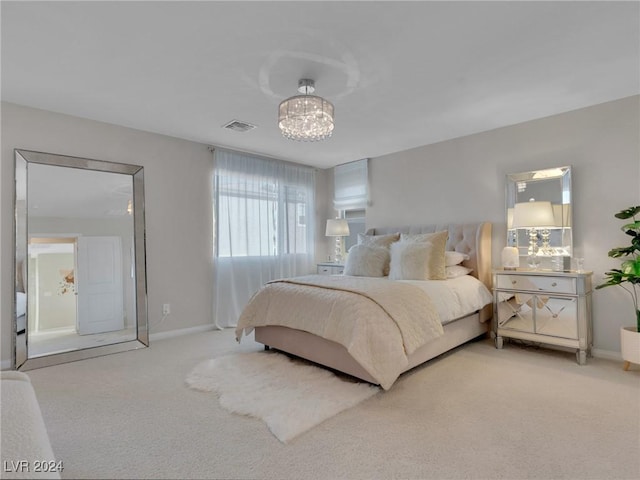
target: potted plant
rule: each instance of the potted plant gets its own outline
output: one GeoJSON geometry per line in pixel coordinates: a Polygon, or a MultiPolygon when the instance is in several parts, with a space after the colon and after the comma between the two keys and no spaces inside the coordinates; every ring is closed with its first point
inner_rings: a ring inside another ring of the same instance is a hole
{"type": "Polygon", "coordinates": [[[610,258],[627,258],[622,263],[619,269],[612,269],[604,274],[608,280],[595,288],[599,289],[614,285],[622,287],[631,295],[636,319],[636,327],[621,327],[621,351],[624,362],[624,369],[628,370],[630,363],[640,364],[640,307],[639,303],[640,277],[640,221],[636,219],[636,215],[640,214],[640,206],[636,206],[621,211],[614,216],[623,220],[633,220],[620,228],[631,237],[630,246],[614,248],[607,253],[610,258]]]}

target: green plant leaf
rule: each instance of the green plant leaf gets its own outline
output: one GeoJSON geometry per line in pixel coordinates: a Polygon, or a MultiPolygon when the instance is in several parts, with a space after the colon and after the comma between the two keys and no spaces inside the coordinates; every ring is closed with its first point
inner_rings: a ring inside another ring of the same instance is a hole
{"type": "Polygon", "coordinates": [[[636,222],[628,224],[625,225],[621,227],[621,230],[626,234],[631,236],[636,237],[640,234],[640,221],[636,221],[636,222]]]}
{"type": "Polygon", "coordinates": [[[616,218],[621,219],[626,219],[631,218],[640,213],[640,206],[636,206],[624,210],[614,215],[616,218]]]}
{"type": "MultiPolygon", "coordinates": [[[[632,256],[621,263],[620,269],[611,269],[605,273],[605,281],[594,288],[599,289],[616,285],[621,286],[631,293],[636,311],[638,311],[638,300],[636,289],[640,284],[640,221],[635,220],[635,216],[640,213],[640,206],[635,206],[622,211],[616,214],[614,217],[625,220],[633,217],[632,223],[625,224],[621,229],[628,235],[632,237],[629,246],[613,248],[608,253],[609,257],[616,258],[632,256]],[[633,291],[630,291],[621,284],[628,283],[632,285],[633,291]]],[[[638,317],[639,327],[640,332],[640,317],[638,317]]]]}
{"type": "Polygon", "coordinates": [[[640,276],[640,259],[632,259],[634,260],[629,260],[622,263],[621,268],[623,274],[631,277],[636,276],[640,276]]]}
{"type": "Polygon", "coordinates": [[[597,286],[596,285],[596,289],[604,288],[605,287],[614,285],[618,285],[624,281],[624,275],[622,271],[617,269],[613,269],[605,273],[605,277],[608,277],[606,282],[597,286]]]}
{"type": "Polygon", "coordinates": [[[636,250],[637,249],[633,246],[629,246],[631,247],[620,247],[612,249],[608,252],[608,256],[612,258],[617,258],[628,255],[633,254],[636,250]]]}

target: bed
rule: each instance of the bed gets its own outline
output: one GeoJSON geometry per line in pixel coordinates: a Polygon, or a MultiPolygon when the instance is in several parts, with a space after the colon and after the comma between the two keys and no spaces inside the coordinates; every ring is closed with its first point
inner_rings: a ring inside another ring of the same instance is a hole
{"type": "Polygon", "coordinates": [[[396,227],[368,229],[366,238],[382,238],[396,233],[408,237],[445,231],[446,251],[463,254],[465,259],[459,264],[471,273],[451,280],[419,281],[391,280],[387,277],[377,278],[317,275],[278,280],[267,284],[252,298],[239,319],[236,335],[238,339],[254,330],[256,341],[274,349],[300,357],[388,389],[401,374],[441,354],[480,336],[486,335],[490,328],[491,311],[491,223],[475,223],[396,227]],[[465,300],[468,296],[476,296],[478,304],[470,311],[451,309],[445,322],[439,317],[447,307],[447,295],[465,300]],[[453,293],[445,294],[449,284],[469,284],[473,282],[476,294],[466,294],[463,286],[456,286],[453,293]],[[416,322],[411,319],[419,312],[429,317],[416,322]],[[431,298],[417,291],[431,291],[431,298]],[[434,309],[439,322],[433,323],[434,309]],[[341,329],[348,329],[348,334],[344,335],[341,329]]]}

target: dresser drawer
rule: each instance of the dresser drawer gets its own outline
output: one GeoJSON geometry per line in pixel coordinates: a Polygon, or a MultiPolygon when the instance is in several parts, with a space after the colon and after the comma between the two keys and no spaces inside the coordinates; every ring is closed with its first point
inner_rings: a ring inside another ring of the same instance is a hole
{"type": "Polygon", "coordinates": [[[337,264],[333,265],[329,264],[317,264],[317,273],[321,275],[342,275],[344,270],[344,266],[337,264]]]}
{"type": "Polygon", "coordinates": [[[537,292],[540,291],[551,294],[555,293],[564,294],[577,294],[576,278],[568,277],[533,275],[510,275],[498,274],[496,277],[496,287],[502,289],[521,290],[537,292]]]}

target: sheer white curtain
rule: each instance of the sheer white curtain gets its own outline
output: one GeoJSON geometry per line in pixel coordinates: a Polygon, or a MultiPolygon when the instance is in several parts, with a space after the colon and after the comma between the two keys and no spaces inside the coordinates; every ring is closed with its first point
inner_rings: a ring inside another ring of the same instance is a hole
{"type": "Polygon", "coordinates": [[[242,310],[252,296],[265,282],[275,279],[307,274],[313,272],[314,262],[314,224],[315,172],[312,168],[225,150],[215,150],[214,155],[215,168],[214,172],[214,284],[213,307],[215,324],[219,327],[234,326],[242,310]]]}

